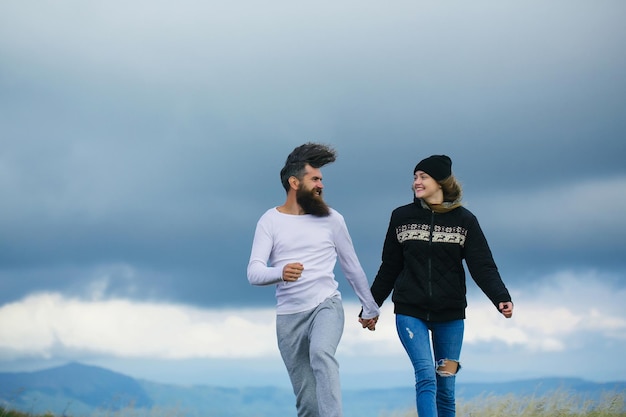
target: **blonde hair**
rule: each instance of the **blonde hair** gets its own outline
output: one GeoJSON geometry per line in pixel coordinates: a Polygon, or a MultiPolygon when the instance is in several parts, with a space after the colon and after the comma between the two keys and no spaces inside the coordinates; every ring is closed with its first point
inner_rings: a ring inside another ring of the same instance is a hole
{"type": "Polygon", "coordinates": [[[459,202],[462,198],[462,189],[461,185],[454,175],[450,175],[450,176],[438,182],[442,187],[444,202],[459,202]]]}

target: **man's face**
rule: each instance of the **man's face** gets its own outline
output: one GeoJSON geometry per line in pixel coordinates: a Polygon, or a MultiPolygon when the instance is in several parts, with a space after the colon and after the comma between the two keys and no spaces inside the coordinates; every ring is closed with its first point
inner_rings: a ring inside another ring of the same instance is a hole
{"type": "Polygon", "coordinates": [[[321,217],[330,215],[329,208],[322,198],[323,191],[322,176],[320,169],[307,165],[305,169],[305,174],[299,184],[296,194],[296,199],[298,203],[306,213],[321,217]]]}

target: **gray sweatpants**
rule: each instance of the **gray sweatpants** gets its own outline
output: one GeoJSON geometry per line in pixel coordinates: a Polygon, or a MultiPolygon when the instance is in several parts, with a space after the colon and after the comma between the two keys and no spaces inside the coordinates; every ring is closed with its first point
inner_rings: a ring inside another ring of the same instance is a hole
{"type": "Polygon", "coordinates": [[[314,309],[306,312],[284,315],[277,315],[276,326],[278,346],[289,375],[296,398],[297,417],[339,417],[343,416],[339,370],[339,365],[335,357],[336,350],[343,332],[344,322],[344,311],[340,297],[333,297],[327,299],[314,309]]]}

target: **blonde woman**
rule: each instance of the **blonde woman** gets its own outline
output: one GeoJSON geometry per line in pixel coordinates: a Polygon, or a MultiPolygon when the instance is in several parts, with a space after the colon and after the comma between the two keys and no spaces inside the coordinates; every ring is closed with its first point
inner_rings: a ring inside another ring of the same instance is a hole
{"type": "Polygon", "coordinates": [[[447,155],[433,155],[420,161],[415,167],[413,183],[414,201],[393,211],[384,242],[381,265],[370,290],[379,307],[392,292],[398,335],[414,367],[417,411],[420,417],[449,417],[455,415],[455,377],[460,368],[460,355],[463,338],[466,302],[466,282],[463,262],[464,260],[473,279],[502,315],[510,319],[514,308],[510,295],[501,278],[486,239],[475,216],[461,205],[462,189],[451,170],[452,162],[447,155]]]}

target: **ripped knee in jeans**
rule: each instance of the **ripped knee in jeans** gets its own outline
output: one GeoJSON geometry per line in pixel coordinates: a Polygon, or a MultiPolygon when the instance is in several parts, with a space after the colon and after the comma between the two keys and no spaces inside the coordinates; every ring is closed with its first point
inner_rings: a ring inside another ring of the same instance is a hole
{"type": "Polygon", "coordinates": [[[439,376],[446,377],[455,376],[461,367],[460,362],[456,360],[444,359],[439,359],[436,364],[436,372],[439,376]]]}

